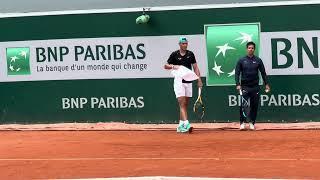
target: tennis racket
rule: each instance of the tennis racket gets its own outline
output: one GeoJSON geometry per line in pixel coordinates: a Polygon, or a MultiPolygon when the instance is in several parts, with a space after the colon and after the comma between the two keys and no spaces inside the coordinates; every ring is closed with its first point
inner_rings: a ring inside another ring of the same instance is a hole
{"type": "Polygon", "coordinates": [[[198,97],[194,104],[193,109],[193,110],[197,115],[200,120],[202,120],[203,116],[204,118],[205,108],[202,100],[201,93],[202,89],[201,86],[198,90],[198,97]]]}
{"type": "Polygon", "coordinates": [[[246,119],[250,114],[250,102],[249,104],[250,99],[246,100],[243,96],[243,92],[241,88],[239,92],[240,93],[241,103],[241,110],[242,114],[246,119]]]}

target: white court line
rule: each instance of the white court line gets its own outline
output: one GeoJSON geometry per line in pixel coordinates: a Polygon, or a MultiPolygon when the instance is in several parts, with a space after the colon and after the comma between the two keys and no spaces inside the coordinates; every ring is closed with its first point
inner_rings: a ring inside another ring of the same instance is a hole
{"type": "Polygon", "coordinates": [[[320,161],[320,159],[304,158],[225,158],[228,160],[245,160],[260,161],[320,161]]]}
{"type": "Polygon", "coordinates": [[[99,158],[91,157],[93,158],[87,157],[89,158],[0,158],[0,161],[80,161],[85,160],[85,161],[106,160],[213,160],[218,161],[233,160],[237,160],[244,161],[242,160],[251,161],[320,161],[320,159],[304,158],[240,158],[234,157],[236,158],[224,158],[206,157],[208,158],[194,157],[181,158],[175,157],[158,157],[160,158],[154,157],[156,158],[150,157],[131,157],[133,158],[127,157],[118,157],[120,158],[104,157],[99,158]]]}
{"type": "MultiPolygon", "coordinates": [[[[130,177],[112,178],[98,178],[80,179],[71,179],[74,180],[183,180],[187,179],[194,180],[295,180],[293,179],[273,179],[249,178],[210,178],[192,177],[174,177],[158,176],[155,176],[151,177],[130,177]]],[[[70,179],[58,179],[61,180],[72,180],[70,179]]],[[[308,180],[306,179],[299,179],[302,180],[308,180]]]]}

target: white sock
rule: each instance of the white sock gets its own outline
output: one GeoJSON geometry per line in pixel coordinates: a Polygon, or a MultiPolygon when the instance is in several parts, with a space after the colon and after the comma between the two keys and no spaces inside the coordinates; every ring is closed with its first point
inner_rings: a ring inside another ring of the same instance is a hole
{"type": "Polygon", "coordinates": [[[190,123],[188,122],[190,121],[186,120],[184,121],[184,125],[186,125],[190,123]]]}
{"type": "Polygon", "coordinates": [[[182,120],[179,121],[179,126],[184,124],[184,121],[182,120]]]}

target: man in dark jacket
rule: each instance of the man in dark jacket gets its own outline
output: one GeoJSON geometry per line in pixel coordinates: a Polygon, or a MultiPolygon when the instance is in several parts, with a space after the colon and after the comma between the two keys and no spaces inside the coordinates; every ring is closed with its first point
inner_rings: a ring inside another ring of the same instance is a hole
{"type": "MultiPolygon", "coordinates": [[[[254,55],[255,47],[256,46],[254,42],[248,42],[246,46],[247,50],[247,56],[240,58],[236,66],[235,75],[236,87],[238,91],[242,91],[242,95],[244,99],[248,101],[250,105],[250,111],[249,116],[250,120],[249,126],[251,130],[255,130],[255,122],[256,120],[260,96],[259,95],[260,88],[259,85],[259,71],[260,71],[265,87],[265,91],[268,92],[270,91],[270,87],[268,83],[267,76],[265,70],[264,64],[260,58],[254,55]]],[[[242,112],[242,107],[240,107],[240,129],[243,130],[245,129],[246,118],[242,112]]]]}

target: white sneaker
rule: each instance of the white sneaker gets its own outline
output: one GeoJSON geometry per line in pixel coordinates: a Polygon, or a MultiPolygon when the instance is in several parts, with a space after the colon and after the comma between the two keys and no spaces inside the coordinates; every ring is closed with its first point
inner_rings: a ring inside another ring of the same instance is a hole
{"type": "Polygon", "coordinates": [[[255,130],[255,128],[254,124],[250,123],[249,122],[249,126],[250,130],[255,130]]]}
{"type": "Polygon", "coordinates": [[[245,123],[241,123],[243,124],[240,124],[240,130],[245,130],[245,123]]]}

